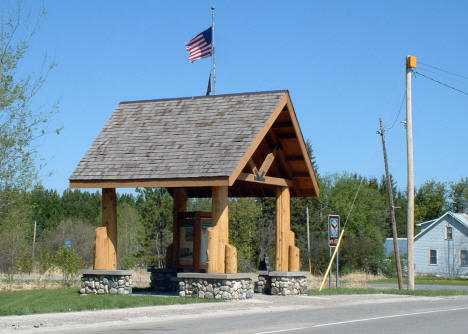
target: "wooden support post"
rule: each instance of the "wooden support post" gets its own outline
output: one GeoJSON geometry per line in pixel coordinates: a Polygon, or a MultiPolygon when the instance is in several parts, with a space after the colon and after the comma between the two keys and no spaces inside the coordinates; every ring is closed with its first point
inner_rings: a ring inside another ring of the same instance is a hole
{"type": "Polygon", "coordinates": [[[225,246],[228,240],[228,186],[221,186],[219,187],[212,187],[212,217],[213,225],[211,233],[217,235],[212,237],[211,244],[208,242],[208,272],[217,273],[225,273],[225,246]],[[217,265],[210,265],[211,260],[215,261],[217,265]],[[217,244],[214,244],[214,242],[217,238],[217,244]]]}
{"type": "Polygon", "coordinates": [[[212,218],[213,226],[208,229],[208,247],[207,251],[208,263],[207,273],[223,273],[237,271],[237,251],[235,247],[229,244],[229,232],[228,225],[229,221],[228,208],[228,186],[220,186],[218,187],[212,187],[212,218]]]}
{"type": "Polygon", "coordinates": [[[166,268],[176,268],[178,264],[179,259],[180,245],[180,227],[178,223],[178,216],[179,212],[185,212],[187,205],[187,192],[185,188],[176,188],[173,193],[173,241],[172,246],[168,247],[168,251],[172,251],[172,256],[166,258],[171,260],[170,263],[166,263],[166,268]]]}
{"type": "Polygon", "coordinates": [[[237,250],[234,246],[227,244],[226,247],[226,262],[225,260],[226,265],[225,269],[225,273],[230,274],[238,273],[237,272],[237,250]]]}
{"type": "Polygon", "coordinates": [[[290,192],[288,187],[281,187],[277,188],[276,195],[276,258],[275,265],[276,271],[288,271],[290,236],[290,192]]]}
{"type": "Polygon", "coordinates": [[[289,267],[289,271],[296,272],[300,271],[300,265],[299,256],[300,252],[299,248],[293,245],[290,245],[289,248],[289,261],[288,265],[289,267]]]}
{"type": "Polygon", "coordinates": [[[103,227],[99,227],[95,229],[95,234],[94,257],[94,263],[93,267],[95,270],[104,269],[108,269],[108,244],[107,229],[104,225],[103,227]]]}
{"type": "Polygon", "coordinates": [[[98,228],[96,229],[95,244],[95,250],[94,269],[98,269],[117,270],[117,200],[115,188],[102,188],[102,221],[103,227],[98,228]]]}
{"type": "Polygon", "coordinates": [[[215,225],[207,229],[208,236],[207,251],[207,273],[218,273],[218,244],[219,246],[218,230],[215,225]]]}
{"type": "Polygon", "coordinates": [[[193,229],[193,270],[194,272],[198,272],[200,271],[201,249],[201,223],[199,215],[198,214],[194,222],[193,229]]]}

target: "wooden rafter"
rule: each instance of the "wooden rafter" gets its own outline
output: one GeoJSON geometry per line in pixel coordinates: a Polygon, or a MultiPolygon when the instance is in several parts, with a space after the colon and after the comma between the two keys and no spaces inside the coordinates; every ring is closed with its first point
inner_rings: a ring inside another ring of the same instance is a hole
{"type": "MultiPolygon", "coordinates": [[[[300,188],[299,189],[298,183],[294,180],[294,176],[289,165],[286,160],[285,154],[284,154],[283,150],[279,150],[277,156],[278,154],[278,161],[281,167],[286,173],[291,180],[292,182],[293,187],[292,187],[294,192],[298,192],[300,188]]],[[[279,141],[276,135],[273,131],[269,131],[269,136],[273,142],[278,143],[279,143],[279,141]]]]}
{"type": "Polygon", "coordinates": [[[292,156],[286,156],[286,161],[290,162],[299,161],[304,161],[304,157],[301,155],[296,155],[292,156]]]}
{"type": "Polygon", "coordinates": [[[303,155],[307,159],[304,159],[308,169],[310,173],[309,177],[311,177],[312,183],[314,188],[315,196],[319,196],[319,187],[317,177],[311,163],[310,159],[303,136],[298,123],[296,114],[291,100],[288,98],[287,104],[287,108],[290,114],[292,124],[295,131],[298,135],[298,142],[303,155]]]}

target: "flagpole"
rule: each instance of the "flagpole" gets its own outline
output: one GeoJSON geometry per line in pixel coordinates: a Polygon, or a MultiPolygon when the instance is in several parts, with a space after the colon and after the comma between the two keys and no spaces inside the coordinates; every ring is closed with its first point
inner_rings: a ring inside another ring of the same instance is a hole
{"type": "Polygon", "coordinates": [[[211,7],[212,15],[212,63],[212,67],[211,71],[212,75],[211,77],[212,81],[213,95],[216,95],[216,74],[215,55],[215,7],[213,6],[211,7]]]}

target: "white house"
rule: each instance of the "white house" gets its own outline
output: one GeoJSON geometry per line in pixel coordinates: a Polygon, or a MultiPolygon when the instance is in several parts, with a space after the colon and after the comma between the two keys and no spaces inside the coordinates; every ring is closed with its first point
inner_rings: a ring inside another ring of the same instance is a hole
{"type": "Polygon", "coordinates": [[[414,252],[415,274],[429,274],[447,276],[468,276],[468,215],[464,213],[445,212],[447,213],[436,219],[416,224],[421,227],[421,231],[414,237],[414,252]]]}
{"type": "MultiPolygon", "coordinates": [[[[384,243],[384,248],[385,256],[389,256],[393,255],[394,251],[394,249],[393,238],[386,238],[385,242],[384,243]]],[[[400,256],[406,256],[407,254],[407,238],[398,238],[398,244],[400,256]]]]}

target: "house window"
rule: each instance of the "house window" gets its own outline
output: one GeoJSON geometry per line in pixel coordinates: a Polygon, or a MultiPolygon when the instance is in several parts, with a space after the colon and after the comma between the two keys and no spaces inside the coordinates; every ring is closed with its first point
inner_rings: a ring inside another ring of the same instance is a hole
{"type": "Polygon", "coordinates": [[[468,266],[468,250],[461,250],[460,253],[460,265],[463,266],[468,266]]]}
{"type": "Polygon", "coordinates": [[[446,240],[452,240],[452,227],[447,226],[446,229],[446,240]]]}
{"type": "Polygon", "coordinates": [[[432,265],[436,265],[437,263],[437,250],[432,250],[431,248],[430,253],[430,264],[432,265]]]}

